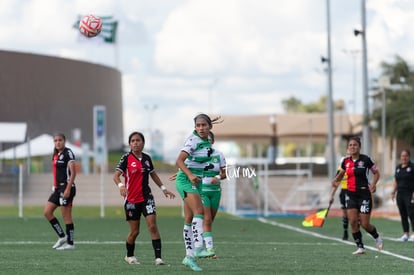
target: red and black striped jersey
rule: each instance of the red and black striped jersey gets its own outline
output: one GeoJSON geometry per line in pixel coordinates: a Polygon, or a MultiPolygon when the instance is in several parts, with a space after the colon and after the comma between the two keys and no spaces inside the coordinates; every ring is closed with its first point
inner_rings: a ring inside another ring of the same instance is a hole
{"type": "Polygon", "coordinates": [[[369,183],[368,180],[368,174],[370,170],[374,173],[376,173],[377,169],[374,162],[368,155],[360,154],[358,159],[354,160],[350,157],[346,157],[341,163],[341,167],[345,172],[347,176],[347,183],[348,191],[355,192],[360,189],[368,188],[369,183]]]}
{"type": "Polygon", "coordinates": [[[59,185],[65,187],[70,177],[70,173],[69,164],[70,162],[75,161],[75,156],[72,151],[71,149],[65,147],[63,151],[53,156],[52,160],[52,164],[54,179],[54,186],[56,189],[59,185]],[[65,185],[60,185],[63,183],[65,185]]]}
{"type": "Polygon", "coordinates": [[[142,158],[140,159],[135,156],[132,152],[128,152],[121,157],[121,159],[116,168],[117,170],[121,171],[125,179],[125,185],[127,189],[127,193],[126,200],[131,203],[137,203],[146,201],[148,195],[152,195],[151,190],[149,186],[149,174],[154,171],[154,167],[150,156],[142,152],[142,158]]]}

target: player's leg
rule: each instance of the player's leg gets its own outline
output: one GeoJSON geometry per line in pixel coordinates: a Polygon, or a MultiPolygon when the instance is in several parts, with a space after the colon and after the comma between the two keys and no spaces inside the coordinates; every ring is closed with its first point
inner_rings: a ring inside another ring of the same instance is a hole
{"type": "Polygon", "coordinates": [[[155,262],[156,265],[163,265],[164,263],[161,256],[161,246],[162,248],[160,234],[158,228],[156,220],[156,211],[154,199],[153,198],[149,200],[148,200],[143,210],[144,216],[146,220],[147,228],[150,235],[152,241],[152,245],[154,250],[155,262]]]}
{"type": "Polygon", "coordinates": [[[201,206],[201,213],[203,212],[201,200],[199,197],[198,190],[193,188],[192,183],[188,180],[187,176],[183,173],[178,172],[176,179],[176,187],[177,191],[180,195],[183,200],[184,220],[183,236],[186,253],[186,255],[183,260],[182,264],[190,268],[194,271],[203,271],[198,265],[194,258],[194,242],[192,226],[194,214],[200,212],[200,209],[197,208],[201,206]],[[198,206],[196,195],[197,195],[200,202],[200,206],[198,206]]]}
{"type": "Polygon", "coordinates": [[[409,196],[409,202],[408,200],[409,205],[407,205],[407,200],[405,194],[402,194],[399,192],[396,199],[397,206],[399,210],[402,228],[403,230],[403,235],[400,240],[407,241],[409,237],[409,232],[408,213],[407,208],[409,208],[411,203],[411,196],[409,196]]]}
{"type": "Polygon", "coordinates": [[[367,194],[366,196],[361,198],[360,209],[360,225],[375,239],[376,245],[379,250],[382,250],[383,246],[383,242],[381,237],[379,235],[375,226],[370,223],[371,212],[372,208],[372,199],[371,194],[367,194]]]}
{"type": "Polygon", "coordinates": [[[136,239],[140,232],[141,205],[137,204],[129,203],[127,200],[124,205],[125,215],[126,215],[126,219],[129,225],[129,231],[127,235],[126,242],[126,252],[125,261],[129,264],[139,264],[139,263],[134,254],[135,250],[135,243],[136,239]]]}
{"type": "Polygon", "coordinates": [[[76,192],[76,190],[74,186],[72,186],[71,191],[70,197],[65,200],[62,199],[60,200],[62,217],[66,226],[66,229],[67,243],[56,249],[60,250],[68,250],[73,249],[75,248],[74,241],[74,225],[72,217],[73,200],[75,196],[76,192]]]}
{"type": "Polygon", "coordinates": [[[59,247],[65,243],[66,243],[66,236],[57,218],[55,217],[54,212],[58,206],[59,204],[59,193],[55,190],[50,196],[45,206],[44,211],[44,215],[46,219],[47,219],[58,236],[58,239],[56,243],[51,248],[55,248],[59,247]]]}
{"type": "Polygon", "coordinates": [[[347,190],[345,189],[341,189],[340,195],[339,195],[342,212],[342,221],[343,231],[343,235],[342,239],[344,240],[348,240],[348,228],[349,222],[347,214],[346,205],[345,200],[346,202],[346,194],[347,190]]]}
{"type": "Polygon", "coordinates": [[[352,235],[357,247],[357,250],[352,254],[364,254],[365,252],[364,246],[362,240],[362,235],[360,231],[360,221],[359,209],[360,207],[359,202],[358,195],[352,192],[348,192],[346,199],[347,217],[348,217],[351,229],[352,235]]]}
{"type": "Polygon", "coordinates": [[[212,226],[213,222],[218,211],[221,195],[221,191],[212,191],[207,193],[207,194],[208,199],[206,204],[203,196],[203,202],[205,207],[204,210],[205,215],[204,218],[204,223],[203,227],[204,231],[204,235],[203,235],[207,251],[213,253],[214,253],[213,257],[215,256],[215,252],[213,239],[212,226]]]}

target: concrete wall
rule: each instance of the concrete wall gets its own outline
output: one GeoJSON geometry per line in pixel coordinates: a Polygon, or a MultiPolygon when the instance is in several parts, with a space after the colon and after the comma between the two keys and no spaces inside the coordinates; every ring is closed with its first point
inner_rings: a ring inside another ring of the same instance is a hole
{"type": "Polygon", "coordinates": [[[0,51],[0,122],[28,122],[28,135],[33,138],[45,133],[52,134],[56,132],[64,132],[70,141],[73,128],[81,128],[83,141],[93,145],[93,105],[106,105],[107,117],[107,141],[109,149],[118,149],[122,147],[123,141],[122,92],[121,74],[117,69],[95,64],[54,57],[5,51],[0,51]]]}

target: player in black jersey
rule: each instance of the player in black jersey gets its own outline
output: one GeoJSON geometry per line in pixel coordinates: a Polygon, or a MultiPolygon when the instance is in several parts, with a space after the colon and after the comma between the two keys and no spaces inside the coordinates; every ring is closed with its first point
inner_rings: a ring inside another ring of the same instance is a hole
{"type": "Polygon", "coordinates": [[[74,181],[76,176],[75,163],[75,157],[72,151],[65,146],[66,138],[64,134],[59,133],[54,135],[53,139],[54,143],[54,150],[52,159],[52,163],[54,180],[52,192],[44,209],[44,215],[50,223],[57,234],[59,238],[53,246],[54,249],[61,250],[75,249],[74,240],[74,226],[72,218],[72,204],[76,193],[76,189],[74,181]],[[54,212],[59,205],[61,208],[62,217],[66,226],[66,235],[57,218],[55,217],[54,212]]]}
{"type": "Polygon", "coordinates": [[[351,137],[348,142],[348,146],[349,156],[343,159],[340,172],[337,174],[332,183],[333,188],[331,193],[330,202],[333,203],[333,196],[341,180],[346,172],[347,178],[347,189],[346,204],[347,214],[351,228],[353,237],[357,246],[357,250],[352,254],[365,254],[365,249],[362,240],[362,235],[360,231],[360,227],[364,228],[375,240],[378,249],[382,250],[383,246],[383,242],[377,231],[376,227],[370,222],[372,207],[372,193],[375,193],[376,189],[376,185],[380,177],[380,174],[371,158],[368,156],[360,153],[361,149],[361,142],[359,137],[351,137]],[[367,176],[370,171],[373,175],[373,176],[370,182],[367,176]]]}
{"type": "Polygon", "coordinates": [[[394,176],[393,189],[391,195],[393,200],[396,198],[397,205],[400,213],[402,227],[404,232],[401,238],[402,241],[414,241],[414,233],[409,236],[409,228],[410,230],[409,221],[411,222],[412,232],[414,232],[414,164],[410,161],[411,155],[409,149],[403,149],[400,154],[400,164],[396,168],[394,176]]]}

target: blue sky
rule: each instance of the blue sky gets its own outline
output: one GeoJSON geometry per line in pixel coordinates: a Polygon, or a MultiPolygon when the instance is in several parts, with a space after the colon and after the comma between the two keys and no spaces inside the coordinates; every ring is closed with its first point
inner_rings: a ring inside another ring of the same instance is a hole
{"type": "MultiPolygon", "coordinates": [[[[315,101],[327,93],[327,82],[324,67],[319,58],[327,53],[326,16],[326,0],[208,0],[88,0],[0,0],[0,33],[1,49],[49,55],[97,63],[118,68],[123,74],[124,128],[125,143],[129,133],[134,130],[140,130],[147,133],[151,123],[151,129],[159,129],[164,135],[165,153],[171,157],[179,150],[184,138],[193,130],[192,119],[198,112],[210,112],[220,114],[225,118],[226,114],[246,115],[283,113],[281,101],[293,95],[306,103],[315,101]],[[78,33],[72,26],[78,15],[89,13],[100,15],[113,15],[119,22],[118,42],[116,46],[96,42],[97,38],[93,40],[80,40],[78,33]]],[[[362,113],[361,38],[353,36],[353,29],[361,28],[361,0],[331,0],[331,12],[333,83],[333,96],[335,100],[343,99],[349,112],[362,113]],[[351,54],[351,50],[357,52],[354,59],[351,54]]],[[[414,63],[414,38],[411,34],[414,2],[407,0],[367,0],[367,35],[369,78],[378,78],[380,61],[392,61],[395,54],[399,54],[410,63],[414,63]]]]}

